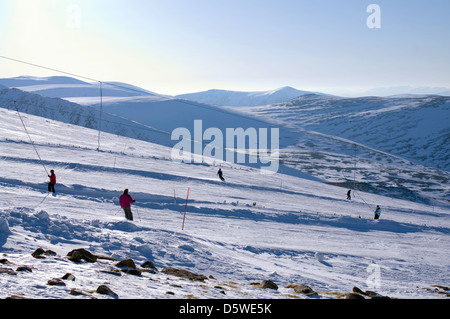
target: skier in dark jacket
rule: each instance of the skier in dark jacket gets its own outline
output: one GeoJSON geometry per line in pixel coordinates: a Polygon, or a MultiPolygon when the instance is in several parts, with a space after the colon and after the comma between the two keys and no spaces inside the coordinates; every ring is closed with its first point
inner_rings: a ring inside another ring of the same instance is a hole
{"type": "Polygon", "coordinates": [[[56,176],[53,169],[52,171],[51,169],[51,175],[48,175],[49,179],[50,177],[50,182],[48,184],[48,191],[51,192],[55,193],[55,189],[54,185],[56,184],[56,176]]]}
{"type": "Polygon", "coordinates": [[[375,215],[374,214],[374,219],[379,219],[379,218],[381,214],[381,210],[379,205],[377,205],[377,207],[374,213],[375,215]]]}
{"type": "Polygon", "coordinates": [[[223,174],[221,169],[220,167],[217,173],[217,174],[222,181],[225,181],[225,178],[224,180],[223,174]]]}
{"type": "Polygon", "coordinates": [[[351,190],[348,190],[347,195],[347,200],[351,200],[351,190]]]}

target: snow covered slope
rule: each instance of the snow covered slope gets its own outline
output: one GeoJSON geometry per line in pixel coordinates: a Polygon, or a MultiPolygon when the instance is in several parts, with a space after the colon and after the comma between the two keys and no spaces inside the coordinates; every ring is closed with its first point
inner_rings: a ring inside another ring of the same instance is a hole
{"type": "Polygon", "coordinates": [[[249,92],[213,89],[208,91],[192,93],[177,95],[177,97],[191,100],[213,105],[228,106],[259,106],[273,104],[283,102],[307,94],[311,94],[312,92],[298,90],[288,86],[273,90],[249,92]]]}
{"type": "MultiPolygon", "coordinates": [[[[99,128],[100,113],[97,109],[87,106],[83,106],[58,98],[52,98],[16,89],[0,88],[0,108],[4,108],[12,110],[18,110],[26,113],[81,126],[95,129],[99,128]]],[[[101,118],[102,118],[100,129],[102,131],[140,139],[147,141],[162,141],[167,139],[167,134],[150,127],[128,119],[102,112],[101,118]]],[[[58,132],[53,133],[58,135],[58,132]]]]}
{"type": "Polygon", "coordinates": [[[343,199],[342,188],[283,174],[261,175],[259,171],[248,167],[214,161],[198,164],[182,164],[170,160],[170,148],[156,144],[105,133],[102,150],[97,151],[97,131],[24,113],[24,120],[41,158],[40,162],[24,131],[16,111],[0,108],[0,153],[1,159],[0,192],[2,203],[0,210],[0,298],[15,296],[33,298],[339,298],[352,291],[353,287],[375,291],[380,295],[403,298],[445,298],[445,294],[438,294],[433,286],[449,286],[450,214],[449,205],[433,206],[360,192],[350,201],[343,199]],[[138,267],[147,260],[151,260],[159,271],[136,274],[121,272],[116,262],[131,257],[138,267]],[[118,261],[101,259],[94,263],[69,261],[67,253],[75,248],[84,248],[97,255],[113,257],[118,261]],[[136,200],[132,208],[136,221],[125,221],[117,200],[125,187],[136,200]],[[209,277],[201,282],[182,279],[162,272],[165,267],[176,267],[209,277]],[[47,177],[46,170],[54,169],[58,180],[56,197],[48,195],[46,188],[47,177]],[[299,284],[308,285],[318,293],[309,297],[292,289],[299,284]],[[278,285],[278,289],[263,289],[251,283],[271,280],[278,285]],[[376,204],[382,204],[382,217],[377,222],[371,218],[376,204]],[[39,248],[57,253],[35,258],[30,254],[39,248]],[[117,296],[99,294],[96,288],[106,284],[117,296]],[[221,183],[215,176],[219,163],[228,181],[221,183]],[[182,225],[188,187],[189,195],[184,231],[182,225]],[[49,280],[63,277],[67,272],[73,276],[50,285],[49,280]]]}
{"type": "Polygon", "coordinates": [[[356,176],[356,182],[373,185],[379,184],[378,191],[384,190],[391,194],[400,191],[405,196],[412,198],[426,190],[442,189],[435,195],[428,191],[428,196],[442,196],[450,200],[450,191],[447,186],[450,175],[450,150],[448,142],[450,137],[450,97],[437,96],[382,98],[378,97],[346,98],[318,95],[305,95],[287,102],[268,106],[227,108],[266,120],[281,126],[286,126],[299,132],[296,146],[291,147],[283,153],[284,163],[298,167],[315,176],[323,178],[322,171],[326,169],[331,182],[353,181],[356,176]],[[436,181],[444,187],[435,187],[428,181],[436,181]],[[332,174],[332,166],[337,167],[332,174]],[[409,196],[407,191],[414,191],[409,196]],[[328,162],[322,165],[322,160],[328,162]],[[417,193],[418,188],[422,189],[417,193]]]}
{"type": "MultiPolygon", "coordinates": [[[[183,99],[164,96],[122,83],[115,83],[111,86],[103,85],[103,113],[114,113],[116,118],[130,122],[107,132],[134,137],[172,147],[177,142],[170,140],[170,133],[177,127],[188,128],[192,133],[194,120],[202,119],[204,130],[210,127],[218,127],[223,133],[228,127],[280,128],[281,161],[284,165],[309,174],[316,178],[346,187],[407,199],[431,202],[435,197],[450,200],[450,191],[448,187],[450,155],[447,142],[450,129],[448,125],[449,107],[448,98],[434,96],[390,98],[367,97],[363,98],[345,98],[321,95],[303,95],[290,101],[268,106],[244,107],[219,107],[183,99]]],[[[16,86],[31,92],[38,92],[56,96],[94,108],[93,114],[99,114],[99,85],[64,77],[37,78],[23,77],[0,80],[0,84],[16,86]],[[66,93],[67,85],[72,85],[66,93]]],[[[259,95],[271,92],[260,92],[254,96],[246,96],[257,100],[259,95]]],[[[108,127],[107,121],[103,126],[108,127]]]]}
{"type": "MultiPolygon", "coordinates": [[[[7,78],[0,79],[0,84],[12,88],[17,88],[23,91],[30,92],[50,97],[57,97],[80,102],[84,101],[83,97],[90,102],[89,98],[96,98],[95,103],[99,103],[100,97],[100,82],[86,82],[71,77],[63,76],[40,77],[26,76],[19,76],[21,77],[7,78]]],[[[150,96],[157,98],[162,96],[150,91],[128,84],[117,82],[104,82],[102,85],[102,93],[105,98],[112,97],[150,96]]]]}
{"type": "MultiPolygon", "coordinates": [[[[194,120],[203,120],[203,129],[212,128],[217,128],[224,132],[229,128],[241,127],[245,129],[251,127],[256,129],[274,127],[269,122],[265,121],[215,107],[207,104],[161,95],[126,84],[115,82],[107,82],[103,83],[102,97],[100,97],[99,83],[88,83],[67,77],[57,77],[39,78],[26,76],[9,79],[0,79],[0,84],[48,97],[57,97],[85,106],[89,106],[98,110],[102,107],[103,111],[138,123],[158,130],[166,135],[166,139],[157,139],[158,143],[168,146],[172,146],[177,142],[169,140],[173,129],[181,127],[194,131],[194,120]]],[[[280,126],[280,145],[287,146],[293,144],[293,136],[289,129],[280,126]]]]}

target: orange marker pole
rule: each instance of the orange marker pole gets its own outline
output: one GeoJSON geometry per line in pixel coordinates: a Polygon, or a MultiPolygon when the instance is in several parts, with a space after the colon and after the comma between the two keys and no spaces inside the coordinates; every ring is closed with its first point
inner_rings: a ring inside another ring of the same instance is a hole
{"type": "Polygon", "coordinates": [[[186,215],[187,207],[189,192],[189,188],[188,187],[187,197],[186,199],[185,210],[183,219],[182,230],[184,230],[185,219],[186,215]]]}

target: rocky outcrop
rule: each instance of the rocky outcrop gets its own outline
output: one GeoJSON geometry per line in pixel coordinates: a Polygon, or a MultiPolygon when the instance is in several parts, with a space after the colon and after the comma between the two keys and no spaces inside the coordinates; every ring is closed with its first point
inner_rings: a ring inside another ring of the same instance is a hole
{"type": "Polygon", "coordinates": [[[278,285],[276,285],[273,281],[269,280],[263,280],[262,282],[258,283],[259,282],[253,283],[250,284],[256,288],[267,289],[271,289],[278,290],[278,285]]]}
{"type": "Polygon", "coordinates": [[[108,295],[114,298],[118,298],[118,295],[107,286],[105,285],[101,285],[97,288],[96,292],[100,294],[107,295],[108,295]]]}
{"type": "Polygon", "coordinates": [[[158,271],[153,262],[146,260],[148,261],[145,261],[142,265],[141,263],[141,267],[145,269],[145,271],[150,272],[154,272],[158,271]]]}
{"type": "Polygon", "coordinates": [[[71,251],[67,254],[69,260],[73,261],[74,262],[80,262],[83,260],[85,260],[87,262],[96,262],[98,258],[98,257],[86,250],[82,248],[78,249],[75,249],[71,251]]]}
{"type": "Polygon", "coordinates": [[[50,285],[54,286],[59,285],[63,286],[67,285],[65,283],[62,279],[58,278],[54,278],[49,280],[48,280],[47,284],[50,285]]]}
{"type": "Polygon", "coordinates": [[[0,267],[0,274],[16,275],[18,274],[11,268],[5,267],[4,267],[0,267]]]}
{"type": "Polygon", "coordinates": [[[133,260],[131,259],[126,259],[118,262],[115,266],[119,268],[121,268],[122,272],[129,274],[134,275],[140,276],[142,272],[140,271],[142,270],[137,269],[135,264],[133,260]]]}
{"type": "Polygon", "coordinates": [[[41,248],[37,248],[31,255],[35,258],[45,258],[45,256],[55,256],[56,254],[57,253],[51,250],[45,250],[41,248]]]}
{"type": "Polygon", "coordinates": [[[285,287],[286,288],[293,288],[294,292],[305,295],[306,296],[312,298],[320,298],[317,292],[314,291],[310,286],[302,284],[292,284],[285,287]]]}
{"type": "Polygon", "coordinates": [[[179,277],[188,279],[194,281],[203,281],[207,279],[207,277],[203,275],[199,274],[196,274],[186,270],[174,268],[172,267],[166,267],[161,270],[162,273],[179,277]]]}
{"type": "MultiPolygon", "coordinates": [[[[125,286],[129,282],[135,286],[154,284],[157,291],[166,291],[165,295],[183,296],[187,298],[199,298],[191,294],[186,294],[185,286],[191,288],[200,293],[231,295],[229,296],[240,295],[244,292],[242,288],[249,283],[226,282],[220,282],[213,277],[195,273],[187,270],[173,267],[165,267],[159,272],[152,261],[147,260],[138,266],[134,260],[129,258],[118,261],[113,258],[96,255],[82,248],[70,251],[65,259],[52,251],[39,248],[31,254],[36,258],[51,258],[51,256],[57,256],[54,261],[48,260],[52,263],[62,262],[67,266],[73,265],[74,274],[87,269],[97,280],[101,280],[101,285],[96,288],[92,287],[94,279],[88,283],[82,279],[77,279],[71,273],[67,273],[61,277],[48,280],[46,284],[74,296],[85,296],[89,298],[98,298],[98,294],[117,299],[121,293],[125,295],[130,293],[128,285],[126,292],[121,291],[122,285],[114,285],[113,290],[108,285],[114,283],[117,275],[125,286]],[[101,277],[95,277],[95,273],[102,273],[101,277]],[[165,290],[165,286],[174,288],[171,290],[165,290]],[[128,275],[140,276],[135,279],[128,275]],[[100,258],[109,260],[99,262],[100,258]],[[66,262],[68,260],[74,261],[75,263],[66,262]]],[[[272,296],[272,294],[289,298],[313,298],[363,299],[374,299],[389,298],[371,290],[364,291],[354,286],[351,292],[339,292],[317,291],[305,284],[291,284],[280,288],[273,280],[264,280],[259,282],[250,283],[254,288],[264,289],[268,291],[261,292],[261,296],[272,296]]],[[[47,260],[35,260],[36,264],[32,267],[16,265],[4,257],[0,261],[0,276],[5,276],[5,280],[15,280],[15,276],[33,276],[33,280],[40,280],[33,274],[33,269],[37,269],[38,276],[43,276],[39,268],[42,263],[49,265],[47,260]],[[26,275],[22,272],[31,272],[26,275]]],[[[440,285],[433,285],[432,288],[423,288],[445,296],[449,296],[449,287],[440,285]]],[[[16,292],[11,292],[8,298],[25,297],[25,295],[16,296],[16,292]]],[[[259,291],[251,290],[246,291],[252,291],[253,295],[258,295],[259,291]]]]}
{"type": "Polygon", "coordinates": [[[353,287],[352,291],[354,292],[347,295],[347,299],[355,299],[357,298],[362,299],[357,296],[354,296],[355,294],[358,295],[364,299],[367,299],[364,297],[367,297],[373,299],[390,299],[389,297],[381,295],[373,291],[363,291],[357,287],[353,287]]]}

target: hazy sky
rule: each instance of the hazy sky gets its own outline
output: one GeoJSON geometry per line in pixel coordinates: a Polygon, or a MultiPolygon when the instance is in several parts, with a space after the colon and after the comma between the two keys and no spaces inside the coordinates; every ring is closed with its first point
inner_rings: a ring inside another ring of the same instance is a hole
{"type": "MultiPolygon", "coordinates": [[[[0,55],[26,61],[104,81],[122,81],[164,94],[178,94],[215,88],[247,91],[272,89],[284,86],[335,93],[390,86],[450,86],[450,0],[199,0],[1,0],[0,5],[0,55]],[[366,12],[369,4],[377,4],[380,9],[380,20],[369,20],[380,23],[380,28],[369,28],[366,21],[373,12],[366,12]]],[[[0,77],[26,75],[47,76],[60,74],[0,59],[0,77]]]]}

